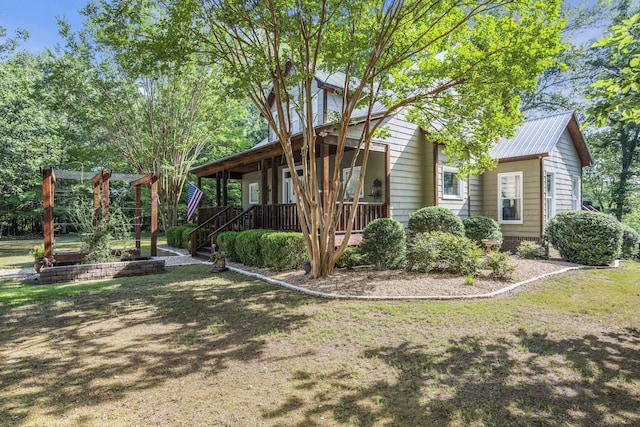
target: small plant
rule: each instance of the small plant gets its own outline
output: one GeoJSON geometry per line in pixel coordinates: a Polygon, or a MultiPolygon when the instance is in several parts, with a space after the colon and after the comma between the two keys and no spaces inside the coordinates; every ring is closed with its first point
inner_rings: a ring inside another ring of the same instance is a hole
{"type": "Polygon", "coordinates": [[[587,265],[606,265],[610,263],[619,255],[623,236],[623,231],[620,223],[612,216],[598,212],[584,211],[570,211],[557,214],[550,220],[544,234],[544,238],[549,241],[566,261],[587,265]]]}
{"type": "Polygon", "coordinates": [[[495,251],[487,253],[483,264],[483,268],[492,270],[491,271],[490,277],[496,279],[504,281],[512,281],[515,277],[515,266],[508,253],[495,251]]]}
{"type": "Polygon", "coordinates": [[[481,264],[483,252],[477,245],[466,237],[442,232],[430,232],[413,236],[408,246],[407,255],[407,269],[427,272],[435,269],[461,275],[475,275],[481,264]]]}
{"type": "Polygon", "coordinates": [[[402,263],[404,258],[406,247],[406,239],[403,226],[396,220],[389,218],[379,218],[367,225],[363,231],[363,240],[359,247],[359,251],[367,261],[373,264],[378,268],[398,268],[402,263]]]}
{"type": "Polygon", "coordinates": [[[451,233],[460,236],[464,236],[464,226],[461,219],[449,209],[435,206],[422,208],[410,215],[408,223],[408,228],[411,234],[430,232],[435,231],[451,233]]]}
{"type": "Polygon", "coordinates": [[[30,255],[35,259],[33,260],[38,260],[44,258],[45,253],[44,246],[42,245],[36,245],[29,251],[29,255],[30,255]]]}
{"type": "Polygon", "coordinates": [[[544,255],[544,250],[541,245],[535,242],[531,241],[523,240],[520,244],[517,249],[517,254],[520,258],[525,259],[531,259],[542,258],[544,255]]]}
{"type": "Polygon", "coordinates": [[[464,285],[466,285],[471,286],[475,284],[475,279],[473,275],[466,275],[464,278],[464,285]]]}

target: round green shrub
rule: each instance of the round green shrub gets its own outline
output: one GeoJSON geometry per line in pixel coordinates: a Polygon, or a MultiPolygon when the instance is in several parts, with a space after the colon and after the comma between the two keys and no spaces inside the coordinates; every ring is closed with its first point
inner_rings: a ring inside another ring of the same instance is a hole
{"type": "Polygon", "coordinates": [[[191,238],[190,233],[195,227],[196,229],[196,225],[192,224],[185,224],[180,228],[182,228],[181,233],[181,248],[189,249],[191,244],[191,238]]]}
{"type": "Polygon", "coordinates": [[[482,216],[472,216],[463,220],[464,232],[465,236],[476,243],[479,247],[483,248],[484,246],[483,239],[496,240],[500,242],[492,247],[493,250],[499,250],[503,239],[499,224],[494,220],[490,218],[482,216]]]}
{"type": "Polygon", "coordinates": [[[298,232],[274,232],[263,234],[260,239],[261,255],[265,267],[278,271],[293,269],[302,267],[304,262],[308,259],[307,251],[303,234],[298,232]]]}
{"type": "Polygon", "coordinates": [[[608,265],[618,256],[622,242],[623,231],[620,223],[612,216],[597,212],[587,211],[570,211],[557,214],[549,221],[543,237],[550,242],[553,247],[559,251],[562,258],[568,261],[586,265],[608,265]]]}
{"type": "Polygon", "coordinates": [[[460,236],[464,236],[464,227],[461,219],[450,210],[443,207],[432,206],[422,208],[410,215],[408,222],[408,228],[411,234],[413,234],[436,231],[451,233],[460,236]]]}
{"type": "Polygon", "coordinates": [[[234,262],[241,262],[235,248],[235,244],[236,238],[239,232],[235,231],[226,231],[218,234],[216,240],[216,244],[225,257],[234,262]]]}
{"type": "Polygon", "coordinates": [[[475,275],[481,265],[483,252],[475,243],[466,237],[450,233],[436,231],[434,232],[416,234],[409,242],[406,255],[408,269],[426,272],[433,270],[440,270],[460,275],[475,275]]]}
{"type": "Polygon", "coordinates": [[[235,249],[241,263],[259,267],[264,267],[264,262],[261,251],[260,238],[267,233],[273,233],[274,230],[256,229],[254,230],[246,230],[239,233],[236,238],[235,243],[235,249]]]}
{"type": "Polygon", "coordinates": [[[166,232],[167,244],[172,247],[179,247],[179,244],[177,240],[177,235],[181,232],[181,228],[178,226],[173,226],[168,228],[166,232]]]}
{"type": "Polygon", "coordinates": [[[621,254],[622,258],[626,259],[630,259],[637,255],[640,250],[640,234],[632,228],[626,224],[622,224],[623,234],[621,249],[621,254]]]}
{"type": "Polygon", "coordinates": [[[406,248],[406,238],[404,228],[400,222],[390,218],[380,218],[373,221],[366,226],[362,233],[363,240],[359,247],[359,251],[368,262],[373,264],[379,268],[397,268],[402,264],[406,248]]]}
{"type": "Polygon", "coordinates": [[[346,247],[345,250],[338,259],[335,264],[336,267],[341,268],[345,268],[350,269],[356,266],[364,264],[363,256],[361,254],[359,248],[354,246],[346,247]]]}

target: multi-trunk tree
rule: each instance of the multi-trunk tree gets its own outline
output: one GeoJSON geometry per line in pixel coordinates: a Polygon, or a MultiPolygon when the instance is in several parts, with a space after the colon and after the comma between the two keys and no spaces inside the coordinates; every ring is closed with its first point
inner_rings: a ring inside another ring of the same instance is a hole
{"type": "Polygon", "coordinates": [[[538,76],[561,49],[560,30],[563,24],[559,1],[521,0],[467,2],[453,1],[395,0],[388,1],[302,0],[229,1],[225,0],[169,0],[164,2],[170,18],[165,31],[153,33],[151,45],[162,46],[163,55],[196,53],[199,59],[222,66],[232,93],[247,95],[274,130],[280,142],[289,168],[295,170],[296,162],[291,141],[293,115],[297,115],[302,126],[302,180],[293,180],[298,213],[311,263],[311,276],[316,277],[329,275],[346,246],[348,238],[336,249],[334,237],[344,202],[356,205],[365,174],[370,145],[373,137],[384,137],[384,119],[405,108],[409,118],[421,125],[430,139],[444,143],[447,155],[463,162],[462,173],[481,171],[494,164],[487,151],[500,136],[509,136],[521,119],[518,109],[520,91],[533,90],[538,76]],[[316,131],[314,127],[314,77],[318,71],[344,75],[341,91],[342,103],[334,124],[337,134],[335,166],[330,173],[330,189],[323,195],[329,199],[324,211],[319,184],[320,172],[316,166],[316,131]],[[353,201],[345,201],[340,166],[346,148],[347,132],[355,112],[363,117],[357,152],[362,167],[353,201]],[[384,106],[383,115],[373,118],[371,112],[378,103],[384,106]]]}

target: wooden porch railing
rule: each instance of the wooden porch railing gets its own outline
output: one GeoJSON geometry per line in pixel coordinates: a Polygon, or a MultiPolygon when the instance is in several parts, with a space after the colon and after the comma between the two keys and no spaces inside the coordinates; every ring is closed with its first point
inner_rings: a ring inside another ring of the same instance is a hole
{"type": "MultiPolygon", "coordinates": [[[[225,231],[242,231],[250,229],[271,229],[281,231],[301,231],[296,204],[277,204],[275,205],[254,205],[235,215],[233,209],[220,211],[205,222],[192,231],[192,244],[191,253],[194,254],[208,243],[213,247],[217,240],[217,235],[225,231]],[[208,230],[208,234],[204,234],[208,230]]],[[[387,209],[385,203],[360,202],[356,208],[352,232],[359,233],[373,220],[387,216],[387,209]]],[[[341,217],[336,230],[339,233],[345,231],[350,212],[353,207],[349,204],[344,204],[341,217]]]]}
{"type": "MultiPolygon", "coordinates": [[[[189,233],[191,242],[190,249],[191,255],[195,256],[199,250],[208,244],[211,231],[219,228],[223,224],[229,221],[230,218],[234,216],[234,209],[231,207],[220,207],[218,208],[209,208],[212,215],[203,220],[199,217],[200,224],[189,233]]],[[[203,211],[200,209],[199,214],[203,211]]]]}

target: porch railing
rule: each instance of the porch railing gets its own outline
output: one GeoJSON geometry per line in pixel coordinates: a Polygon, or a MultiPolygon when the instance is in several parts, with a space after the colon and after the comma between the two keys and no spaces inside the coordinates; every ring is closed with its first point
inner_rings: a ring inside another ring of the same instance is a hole
{"type": "Polygon", "coordinates": [[[213,230],[217,229],[230,220],[234,215],[234,209],[231,207],[219,207],[215,208],[199,209],[199,225],[190,232],[190,239],[191,243],[190,248],[191,255],[195,256],[197,252],[208,244],[210,240],[209,236],[213,230]],[[200,216],[203,210],[207,211],[206,213],[210,215],[203,218],[200,216]]]}

